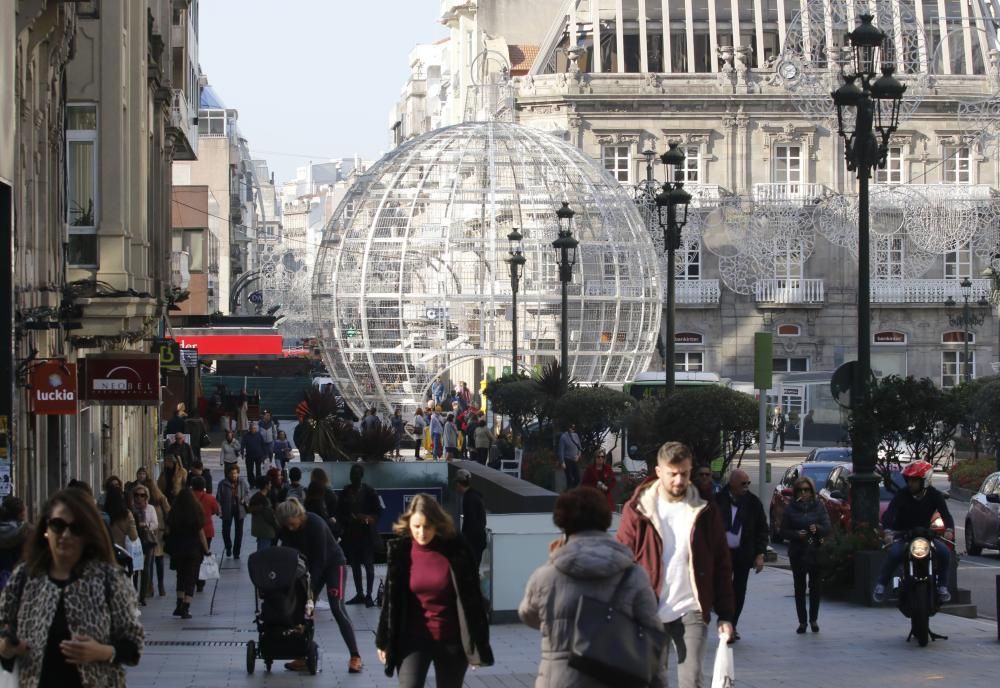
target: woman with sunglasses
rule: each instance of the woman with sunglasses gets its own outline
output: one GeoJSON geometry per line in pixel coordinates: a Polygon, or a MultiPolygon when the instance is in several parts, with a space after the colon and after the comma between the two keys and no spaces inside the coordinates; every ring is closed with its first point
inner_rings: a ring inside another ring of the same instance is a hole
{"type": "Polygon", "coordinates": [[[796,633],[805,634],[807,621],[806,606],[806,594],[807,578],[809,595],[808,620],[814,633],[820,630],[817,622],[821,595],[821,573],[819,569],[818,551],[823,541],[831,532],[831,523],[825,506],[817,497],[815,485],[809,477],[802,476],[793,483],[793,500],[784,511],[780,527],[780,535],[789,542],[788,552],[793,574],[795,603],[799,624],[796,633]]]}
{"type": "Polygon", "coordinates": [[[613,490],[616,480],[613,468],[607,461],[607,454],[603,448],[599,448],[594,455],[593,461],[584,472],[581,485],[595,488],[605,496],[612,512],[616,511],[613,490]]]}
{"type": "Polygon", "coordinates": [[[94,686],[124,688],[126,681],[123,665],[133,666],[138,663],[143,646],[143,630],[138,620],[135,591],[115,562],[110,538],[93,501],[87,494],[75,489],[66,489],[55,494],[46,504],[28,546],[24,563],[18,565],[0,596],[0,655],[5,669],[10,670],[16,661],[19,671],[19,685],[28,688],[40,686],[94,686]]]}
{"type": "MultiPolygon", "coordinates": [[[[150,502],[150,489],[144,485],[138,485],[131,493],[131,509],[144,555],[144,566],[142,571],[135,574],[139,592],[139,603],[144,607],[147,594],[151,594],[151,578],[154,564],[155,552],[158,542],[159,520],[155,508],[150,502]]],[[[160,592],[161,596],[165,595],[161,573],[160,592]]]]}

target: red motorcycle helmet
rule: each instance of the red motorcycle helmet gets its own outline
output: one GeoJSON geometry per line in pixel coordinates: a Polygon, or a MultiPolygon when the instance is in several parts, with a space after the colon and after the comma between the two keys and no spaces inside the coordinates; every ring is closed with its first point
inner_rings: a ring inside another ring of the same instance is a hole
{"type": "Polygon", "coordinates": [[[933,472],[933,465],[926,461],[916,461],[906,466],[901,473],[905,480],[918,479],[922,481],[922,485],[924,489],[930,486],[931,479],[933,472]]]}

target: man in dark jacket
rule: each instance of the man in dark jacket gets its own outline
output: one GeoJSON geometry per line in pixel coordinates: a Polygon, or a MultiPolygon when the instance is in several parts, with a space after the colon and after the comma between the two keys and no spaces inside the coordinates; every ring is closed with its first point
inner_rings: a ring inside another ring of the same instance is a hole
{"type": "Polygon", "coordinates": [[[734,632],[730,639],[730,643],[741,638],[736,629],[745,601],[750,568],[759,573],[763,569],[768,540],[768,527],[764,508],[759,498],[749,491],[751,481],[747,472],[737,469],[731,473],[729,483],[715,497],[726,532],[733,572],[733,585],[735,600],[735,607],[733,619],[734,632]]]}
{"type": "MultiPolygon", "coordinates": [[[[302,504],[295,499],[289,499],[278,506],[276,513],[279,530],[278,538],[283,546],[292,547],[304,555],[308,563],[313,594],[316,598],[325,586],[327,591],[330,607],[344,641],[350,653],[349,673],[359,673],[362,669],[362,663],[353,628],[344,606],[345,555],[325,521],[315,514],[306,512],[302,504]]],[[[300,670],[306,666],[304,660],[296,660],[285,665],[289,670],[300,670]]]]}
{"type": "Polygon", "coordinates": [[[211,473],[209,469],[205,468],[203,462],[196,460],[190,466],[187,478],[187,486],[193,489],[192,482],[196,476],[202,477],[204,481],[204,491],[210,495],[213,493],[213,483],[211,473]]]}
{"type": "Polygon", "coordinates": [[[182,467],[189,470],[195,460],[191,445],[187,443],[184,433],[177,432],[174,436],[174,442],[167,448],[166,452],[175,456],[182,467]]]}
{"type": "Polygon", "coordinates": [[[461,533],[464,540],[471,550],[477,571],[480,567],[483,554],[487,545],[487,521],[486,510],[481,493],[471,487],[471,473],[465,469],[459,469],[456,473],[455,487],[462,499],[462,522],[461,533]]]}
{"type": "Polygon", "coordinates": [[[256,483],[257,479],[262,476],[262,463],[267,454],[268,448],[264,439],[259,431],[256,423],[250,422],[248,431],[241,440],[247,468],[248,478],[256,483]]]}
{"type": "Polygon", "coordinates": [[[634,552],[637,563],[646,571],[658,600],[658,616],[663,623],[670,643],[678,650],[678,685],[682,688],[695,688],[702,685],[702,666],[707,644],[707,626],[713,608],[717,615],[719,635],[733,636],[734,605],[730,556],[724,529],[716,505],[700,496],[698,490],[691,482],[693,459],[690,449],[681,443],[669,442],[661,447],[657,455],[656,476],[638,486],[633,497],[626,503],[616,538],[634,552]]]}
{"type": "Polygon", "coordinates": [[[350,484],[344,487],[340,494],[338,523],[345,529],[342,539],[352,570],[356,595],[345,604],[363,604],[370,608],[375,606],[372,596],[375,575],[374,568],[374,559],[376,539],[380,537],[377,528],[377,522],[382,510],[381,500],[374,488],[363,482],[364,468],[361,464],[357,463],[350,468],[350,484]],[[367,586],[363,596],[361,570],[362,564],[365,569],[367,586]]]}

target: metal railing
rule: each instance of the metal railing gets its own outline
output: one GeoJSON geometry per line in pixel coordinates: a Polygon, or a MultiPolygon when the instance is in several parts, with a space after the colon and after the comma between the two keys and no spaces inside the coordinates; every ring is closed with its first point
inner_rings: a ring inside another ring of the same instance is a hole
{"type": "Polygon", "coordinates": [[[676,289],[676,304],[718,304],[720,299],[720,290],[719,279],[698,279],[696,280],[679,280],[675,281],[676,289]]]}
{"type": "Polygon", "coordinates": [[[824,281],[820,279],[796,279],[762,279],[757,281],[755,291],[756,301],[760,303],[795,304],[803,304],[824,303],[824,281]]]}
{"type": "Polygon", "coordinates": [[[753,201],[760,203],[799,203],[803,204],[815,202],[829,192],[825,185],[817,183],[804,183],[758,183],[753,185],[752,190],[753,201]]]}
{"type": "MultiPolygon", "coordinates": [[[[871,281],[871,302],[876,303],[902,303],[943,304],[949,297],[958,302],[962,301],[962,293],[959,279],[882,279],[871,281]]],[[[991,291],[991,283],[989,279],[973,279],[970,301],[974,302],[984,298],[989,298],[991,291]]]]}

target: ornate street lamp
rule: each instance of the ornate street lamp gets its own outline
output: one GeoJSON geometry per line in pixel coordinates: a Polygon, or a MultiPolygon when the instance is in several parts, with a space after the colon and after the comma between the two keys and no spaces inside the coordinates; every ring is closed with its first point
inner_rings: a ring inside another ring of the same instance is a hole
{"type": "Polygon", "coordinates": [[[518,362],[517,296],[519,289],[519,284],[523,271],[523,267],[526,261],[521,246],[522,236],[516,227],[507,236],[509,245],[508,256],[505,260],[508,264],[511,282],[512,298],[512,366],[511,371],[513,375],[517,375],[519,369],[518,362]]]}
{"type": "Polygon", "coordinates": [[[559,233],[557,239],[553,241],[553,248],[557,250],[559,273],[559,279],[561,283],[561,355],[562,389],[564,394],[568,386],[568,285],[572,279],[572,272],[577,260],[577,248],[579,243],[573,236],[573,218],[575,213],[569,206],[568,202],[563,202],[561,208],[556,211],[559,224],[559,233]]]}
{"type": "Polygon", "coordinates": [[[686,156],[675,141],[660,158],[666,173],[662,190],[655,198],[658,211],[658,224],[663,233],[664,246],[667,253],[667,271],[666,281],[667,291],[663,317],[665,324],[664,343],[665,387],[664,394],[667,398],[673,393],[675,386],[675,270],[676,252],[680,247],[682,230],[687,222],[689,204],[692,199],[691,195],[683,189],[683,181],[679,181],[686,156]]]}
{"type": "MultiPolygon", "coordinates": [[[[964,277],[959,284],[963,301],[962,310],[956,314],[949,314],[949,322],[952,327],[961,327],[963,331],[964,352],[962,373],[964,382],[969,383],[972,379],[972,372],[969,347],[971,331],[984,323],[986,314],[979,310],[989,308],[989,303],[984,297],[977,302],[978,309],[970,305],[973,283],[968,277],[964,277]]],[[[945,306],[950,310],[956,307],[956,302],[950,295],[945,302],[945,306]]]]}
{"type": "MultiPolygon", "coordinates": [[[[831,94],[837,110],[838,132],[845,142],[845,157],[848,169],[857,173],[858,185],[858,320],[857,324],[858,356],[851,398],[856,410],[868,404],[871,373],[869,199],[869,183],[874,168],[884,168],[891,135],[898,127],[900,106],[906,87],[893,77],[893,65],[882,63],[881,54],[886,35],[872,23],[872,15],[864,14],[859,17],[859,25],[846,36],[853,51],[853,64],[845,68],[844,84],[831,94]]],[[[854,471],[851,508],[856,523],[878,524],[879,506],[878,477],[875,473],[876,448],[871,428],[864,424],[857,424],[852,438],[854,471]]]]}

